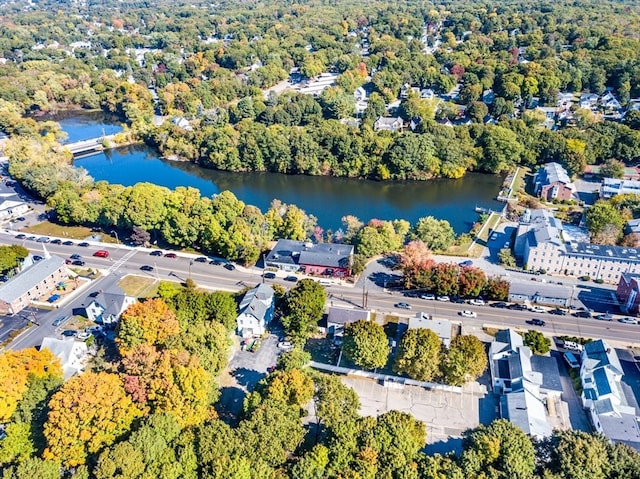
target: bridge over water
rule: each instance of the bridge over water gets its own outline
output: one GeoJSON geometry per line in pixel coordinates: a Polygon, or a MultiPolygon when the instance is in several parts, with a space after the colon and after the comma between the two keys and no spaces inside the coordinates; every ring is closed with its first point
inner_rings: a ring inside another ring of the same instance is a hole
{"type": "Polygon", "coordinates": [[[99,152],[112,147],[115,146],[115,134],[111,135],[105,135],[95,138],[69,143],[62,145],[70,150],[74,157],[83,156],[99,152]]]}

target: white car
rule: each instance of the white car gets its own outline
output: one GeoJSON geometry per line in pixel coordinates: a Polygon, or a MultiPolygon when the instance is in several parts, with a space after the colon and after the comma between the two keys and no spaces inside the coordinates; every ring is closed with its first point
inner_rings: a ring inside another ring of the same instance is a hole
{"type": "Polygon", "coordinates": [[[91,333],[90,333],[86,331],[82,331],[77,334],[77,339],[83,341],[87,339],[91,336],[91,333]]]}
{"type": "Polygon", "coordinates": [[[538,313],[542,313],[546,312],[546,309],[540,306],[533,306],[529,309],[531,312],[538,313]]]}
{"type": "Polygon", "coordinates": [[[436,299],[434,294],[428,293],[427,294],[423,294],[419,297],[422,299],[429,300],[434,300],[436,299]]]}
{"type": "Polygon", "coordinates": [[[624,317],[619,319],[619,322],[628,324],[632,324],[636,325],[638,324],[638,320],[633,318],[628,317],[624,317]]]}
{"type": "Polygon", "coordinates": [[[471,299],[469,302],[469,304],[478,306],[482,306],[485,305],[485,301],[481,299],[477,299],[471,299]]]}
{"type": "Polygon", "coordinates": [[[449,296],[445,295],[441,296],[438,296],[437,299],[439,301],[450,301],[450,300],[449,296]]]}
{"type": "Polygon", "coordinates": [[[477,314],[475,312],[466,310],[464,310],[459,313],[459,314],[464,317],[471,318],[477,318],[477,314]]]}
{"type": "Polygon", "coordinates": [[[289,350],[293,349],[293,345],[291,342],[287,341],[282,341],[278,343],[277,347],[286,351],[289,350]]]}

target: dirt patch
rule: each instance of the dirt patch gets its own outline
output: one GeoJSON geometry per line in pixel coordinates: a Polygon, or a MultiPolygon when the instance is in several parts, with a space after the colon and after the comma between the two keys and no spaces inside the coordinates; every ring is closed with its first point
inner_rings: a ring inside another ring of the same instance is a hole
{"type": "Polygon", "coordinates": [[[157,293],[159,282],[151,278],[134,275],[128,275],[118,283],[119,287],[124,291],[126,295],[138,298],[145,297],[155,297],[157,293]]]}

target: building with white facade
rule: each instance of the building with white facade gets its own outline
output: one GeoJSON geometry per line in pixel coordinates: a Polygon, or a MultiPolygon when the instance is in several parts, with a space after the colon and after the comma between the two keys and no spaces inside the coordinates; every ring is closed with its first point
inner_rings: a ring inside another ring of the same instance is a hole
{"type": "Polygon", "coordinates": [[[244,338],[258,337],[262,335],[266,332],[266,328],[273,318],[274,308],[274,292],[270,285],[262,283],[256,287],[248,291],[241,302],[239,308],[239,314],[236,319],[237,327],[237,334],[244,338]]]}
{"type": "Polygon", "coordinates": [[[62,367],[64,380],[68,379],[74,375],[83,372],[88,352],[86,344],[80,341],[66,340],[62,340],[51,337],[45,337],[42,342],[41,349],[45,348],[49,350],[60,360],[62,367]]]}
{"type": "Polygon", "coordinates": [[[599,195],[601,199],[607,199],[622,194],[633,194],[635,195],[640,194],[640,181],[636,180],[632,180],[611,178],[603,178],[601,185],[599,195]]]}

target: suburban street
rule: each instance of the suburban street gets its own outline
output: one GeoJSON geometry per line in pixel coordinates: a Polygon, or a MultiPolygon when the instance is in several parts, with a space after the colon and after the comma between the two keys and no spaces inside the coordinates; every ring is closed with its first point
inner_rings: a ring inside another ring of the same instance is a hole
{"type": "MultiPolygon", "coordinates": [[[[495,328],[534,328],[553,336],[568,335],[607,339],[619,345],[635,345],[640,348],[640,326],[636,325],[567,316],[555,316],[545,313],[532,313],[528,311],[519,311],[406,297],[397,291],[392,292],[379,285],[380,274],[392,277],[398,275],[381,261],[373,261],[356,286],[340,282],[327,286],[328,305],[362,307],[364,298],[367,306],[378,315],[413,316],[418,310],[440,318],[461,322],[465,331],[479,331],[484,326],[495,328]],[[546,325],[542,327],[529,325],[525,322],[535,318],[544,320],[546,325]],[[463,310],[475,311],[477,318],[463,318],[458,314],[463,310]],[[399,302],[405,302],[411,306],[411,310],[398,309],[394,305],[399,302]]],[[[105,290],[128,274],[145,275],[157,280],[178,281],[183,282],[190,276],[199,286],[217,290],[238,291],[261,281],[262,269],[238,267],[232,272],[222,266],[193,261],[198,256],[178,253],[177,259],[150,255],[151,249],[93,243],[89,247],[69,246],[16,239],[12,233],[4,231],[0,235],[0,242],[7,244],[22,244],[33,253],[42,255],[45,247],[47,252],[67,258],[73,253],[80,254],[88,267],[100,269],[103,274],[100,278],[83,287],[56,310],[38,313],[36,321],[41,326],[33,326],[10,345],[12,349],[39,345],[42,338],[55,332],[50,323],[56,318],[67,315],[86,301],[90,292],[101,289],[105,290]],[[108,258],[100,258],[91,256],[97,249],[106,249],[110,253],[108,258]],[[154,271],[142,271],[141,266],[152,266],[154,271]]],[[[279,273],[278,278],[265,281],[289,287],[294,284],[283,280],[283,273],[279,273]]]]}

